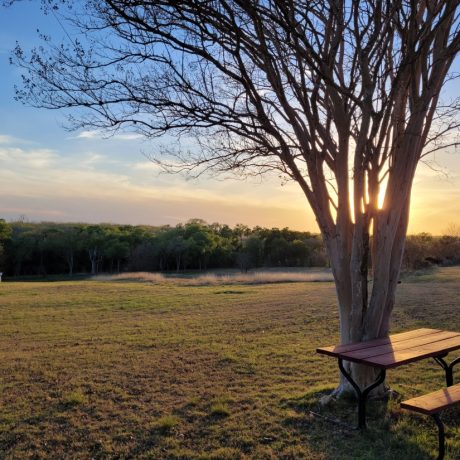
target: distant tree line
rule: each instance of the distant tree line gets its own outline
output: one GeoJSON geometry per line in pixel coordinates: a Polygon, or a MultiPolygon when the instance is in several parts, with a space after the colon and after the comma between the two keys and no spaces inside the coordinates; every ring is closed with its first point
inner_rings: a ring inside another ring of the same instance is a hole
{"type": "Polygon", "coordinates": [[[140,226],[105,224],[53,223],[10,222],[0,221],[0,270],[7,276],[40,275],[86,273],[97,274],[103,272],[115,273],[125,271],[175,271],[238,267],[242,270],[265,266],[279,267],[288,266],[326,266],[328,262],[321,237],[315,234],[284,229],[256,227],[252,228],[242,225],[231,227],[217,223],[209,224],[199,219],[192,219],[186,223],[175,226],[140,226]]]}
{"type": "Polygon", "coordinates": [[[406,241],[403,265],[406,269],[419,269],[427,267],[434,264],[447,266],[460,264],[460,233],[455,226],[448,230],[447,234],[440,236],[434,236],[428,233],[422,233],[408,236],[406,241]]]}
{"type": "MultiPolygon", "coordinates": [[[[35,223],[19,221],[8,223],[0,218],[0,270],[7,276],[45,275],[85,273],[96,274],[103,272],[116,273],[127,271],[167,271],[200,270],[237,267],[243,271],[261,267],[327,267],[329,263],[321,236],[313,233],[274,228],[250,227],[240,224],[233,227],[217,223],[209,224],[197,218],[176,226],[140,226],[105,224],[55,223],[35,223]]],[[[403,264],[406,269],[419,269],[433,264],[448,265],[460,263],[460,232],[452,228],[449,235],[435,236],[425,233],[409,236],[407,240],[403,264]]]]}

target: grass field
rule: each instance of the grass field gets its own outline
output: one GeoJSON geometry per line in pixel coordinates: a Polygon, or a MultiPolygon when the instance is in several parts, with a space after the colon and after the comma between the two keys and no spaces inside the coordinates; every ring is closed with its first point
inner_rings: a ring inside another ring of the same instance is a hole
{"type": "MultiPolygon", "coordinates": [[[[338,319],[333,282],[192,285],[159,280],[155,282],[117,281],[87,281],[44,283],[0,283],[0,459],[117,459],[121,458],[180,459],[424,459],[437,454],[436,430],[430,419],[400,411],[398,400],[370,405],[369,431],[361,434],[346,427],[355,423],[355,405],[342,402],[321,406],[318,400],[335,386],[339,375],[334,361],[316,354],[315,347],[337,342],[338,319]],[[328,419],[340,419],[345,425],[334,423],[328,419]]],[[[392,332],[422,327],[460,330],[460,268],[446,268],[430,274],[410,277],[400,285],[392,332]]],[[[388,383],[405,398],[440,388],[443,383],[443,371],[431,360],[388,371],[388,383]]],[[[460,458],[460,410],[446,412],[448,459],[460,458]]]]}

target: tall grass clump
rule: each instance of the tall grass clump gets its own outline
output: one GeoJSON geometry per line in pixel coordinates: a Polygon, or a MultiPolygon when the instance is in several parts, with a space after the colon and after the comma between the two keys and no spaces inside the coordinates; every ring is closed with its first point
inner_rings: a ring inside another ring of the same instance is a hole
{"type": "Polygon", "coordinates": [[[332,274],[326,271],[322,272],[309,273],[297,272],[278,272],[260,271],[241,274],[220,275],[212,274],[201,275],[187,280],[187,285],[207,285],[230,284],[264,284],[275,283],[298,282],[326,282],[333,281],[332,274]]]}
{"type": "Polygon", "coordinates": [[[160,283],[164,282],[165,278],[161,273],[143,272],[126,272],[128,273],[112,274],[96,275],[91,279],[98,281],[143,281],[147,282],[160,283]]]}
{"type": "Polygon", "coordinates": [[[81,405],[87,403],[87,398],[86,396],[81,389],[77,389],[63,396],[62,402],[65,406],[69,407],[73,407],[81,405]]]}
{"type": "Polygon", "coordinates": [[[140,272],[126,273],[114,275],[97,275],[93,279],[99,281],[136,281],[158,283],[171,283],[188,286],[209,286],[225,284],[263,284],[278,283],[301,282],[329,282],[333,281],[332,273],[327,270],[305,272],[301,271],[257,271],[246,273],[226,273],[220,274],[214,273],[210,273],[195,275],[171,275],[165,276],[159,273],[140,272]]]}
{"type": "Polygon", "coordinates": [[[168,435],[176,428],[180,425],[180,419],[173,415],[165,415],[160,418],[155,422],[154,427],[155,430],[164,435],[168,435]]]}

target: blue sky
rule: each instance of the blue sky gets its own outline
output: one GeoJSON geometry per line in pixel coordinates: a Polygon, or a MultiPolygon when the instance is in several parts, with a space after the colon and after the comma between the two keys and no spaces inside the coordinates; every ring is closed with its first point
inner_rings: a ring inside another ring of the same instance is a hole
{"type": "MultiPolygon", "coordinates": [[[[145,153],[154,152],[162,142],[149,143],[133,135],[119,135],[106,140],[93,131],[69,132],[62,127],[65,122],[64,113],[26,107],[14,100],[14,85],[20,83],[20,71],[8,63],[10,54],[17,40],[26,50],[39,42],[37,29],[50,34],[59,42],[64,38],[64,32],[53,16],[45,16],[41,13],[38,0],[20,2],[12,8],[0,10],[0,70],[2,77],[0,89],[0,218],[11,220],[24,216],[31,221],[104,222],[162,225],[179,223],[195,217],[211,222],[282,227],[317,231],[315,221],[299,188],[295,184],[281,185],[277,179],[268,179],[261,183],[205,178],[187,181],[183,176],[159,174],[158,168],[146,159],[145,153]]],[[[440,233],[452,223],[458,224],[460,211],[460,149],[458,153],[441,153],[436,156],[437,167],[450,172],[448,178],[421,164],[415,181],[411,217],[410,231],[440,233]]],[[[457,91],[456,86],[452,85],[450,92],[457,91]]]]}

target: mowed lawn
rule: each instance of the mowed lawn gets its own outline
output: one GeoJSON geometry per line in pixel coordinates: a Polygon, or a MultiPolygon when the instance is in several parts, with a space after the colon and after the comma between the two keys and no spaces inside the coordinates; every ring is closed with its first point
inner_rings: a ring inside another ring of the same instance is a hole
{"type": "MultiPolygon", "coordinates": [[[[333,283],[281,283],[273,284],[196,286],[167,282],[157,284],[136,282],[82,281],[74,282],[0,283],[0,459],[73,459],[145,459],[424,459],[437,454],[436,428],[430,419],[400,411],[398,400],[440,388],[444,383],[442,370],[432,359],[388,371],[388,382],[400,395],[394,401],[370,404],[369,430],[363,434],[347,428],[355,423],[355,405],[342,402],[321,406],[318,400],[336,385],[338,378],[336,361],[316,354],[315,347],[338,342],[338,316],[333,283]]],[[[460,268],[448,268],[423,276],[407,278],[399,287],[398,304],[394,314],[393,333],[423,326],[460,331],[460,268]]],[[[446,413],[448,459],[460,458],[460,410],[452,409],[446,413]]],[[[460,364],[456,373],[460,382],[460,364]]]]}

